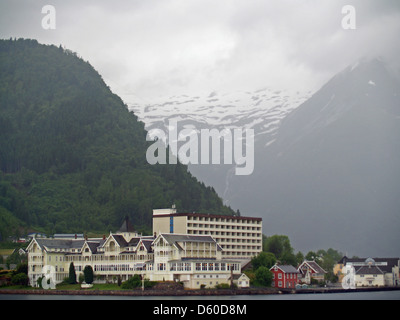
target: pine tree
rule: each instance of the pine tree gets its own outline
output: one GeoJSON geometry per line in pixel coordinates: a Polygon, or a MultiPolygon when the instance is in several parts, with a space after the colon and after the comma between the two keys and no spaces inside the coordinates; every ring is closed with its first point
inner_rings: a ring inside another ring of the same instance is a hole
{"type": "Polygon", "coordinates": [[[90,265],[86,265],[88,266],[85,266],[84,271],[84,280],[86,284],[92,284],[93,282],[93,270],[91,266],[90,265]]]}
{"type": "Polygon", "coordinates": [[[67,281],[71,284],[76,284],[76,275],[75,268],[73,262],[70,263],[69,272],[69,279],[68,277],[69,281],[67,281]]]}

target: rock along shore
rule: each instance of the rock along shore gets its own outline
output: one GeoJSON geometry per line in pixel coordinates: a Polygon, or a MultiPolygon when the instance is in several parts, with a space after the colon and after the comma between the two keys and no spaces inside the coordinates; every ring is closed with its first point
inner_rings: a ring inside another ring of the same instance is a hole
{"type": "Polygon", "coordinates": [[[287,289],[266,288],[260,289],[253,288],[245,289],[237,289],[233,290],[229,289],[182,290],[176,290],[172,291],[168,290],[105,290],[52,290],[33,289],[29,290],[17,289],[0,289],[0,294],[14,294],[37,295],[78,295],[87,296],[91,295],[104,296],[223,296],[246,295],[260,295],[283,294],[308,294],[312,293],[317,294],[342,293],[351,292],[384,291],[400,290],[400,287],[378,287],[376,288],[360,288],[348,290],[340,288],[315,288],[295,290],[287,289]]]}
{"type": "Polygon", "coordinates": [[[177,290],[173,291],[167,290],[94,290],[50,290],[34,289],[30,290],[16,289],[0,289],[0,294],[15,294],[38,295],[88,295],[111,296],[221,296],[244,295],[266,295],[284,293],[279,290],[272,288],[268,288],[266,289],[236,289],[238,290],[223,289],[213,290],[215,289],[195,290],[177,290]]]}

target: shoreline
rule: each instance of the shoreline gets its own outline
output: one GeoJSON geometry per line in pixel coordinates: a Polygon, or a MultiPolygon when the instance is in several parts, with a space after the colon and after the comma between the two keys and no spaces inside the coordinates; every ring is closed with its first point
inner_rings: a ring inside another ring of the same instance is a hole
{"type": "Polygon", "coordinates": [[[278,289],[272,288],[256,289],[254,288],[230,290],[232,289],[226,289],[186,290],[177,290],[173,291],[165,290],[100,290],[46,290],[4,289],[0,289],[0,294],[31,295],[66,295],[89,296],[151,296],[155,297],[160,296],[164,297],[169,296],[173,297],[184,296],[217,296],[254,295],[282,295],[311,294],[323,294],[338,293],[361,292],[367,292],[390,291],[400,290],[400,287],[376,287],[372,288],[358,288],[354,289],[332,288],[316,288],[292,290],[293,289],[278,289]]]}
{"type": "Polygon", "coordinates": [[[225,289],[188,290],[176,290],[172,291],[168,290],[95,290],[46,290],[41,289],[35,290],[13,289],[0,289],[0,294],[11,294],[34,295],[63,295],[102,296],[155,296],[153,297],[162,296],[178,296],[223,296],[246,295],[262,295],[281,294],[280,290],[271,288],[267,289],[239,289],[237,290],[225,289]]]}

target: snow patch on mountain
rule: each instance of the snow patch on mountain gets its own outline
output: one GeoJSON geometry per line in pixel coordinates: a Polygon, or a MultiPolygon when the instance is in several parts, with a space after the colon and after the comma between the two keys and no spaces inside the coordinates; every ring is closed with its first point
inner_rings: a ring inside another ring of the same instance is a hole
{"type": "Polygon", "coordinates": [[[149,100],[145,100],[132,97],[128,100],[129,107],[145,124],[147,130],[156,129],[168,130],[169,120],[178,121],[179,128],[187,128],[200,129],[204,128],[231,129],[239,128],[244,129],[253,129],[256,137],[270,135],[271,139],[264,140],[264,145],[268,145],[273,138],[273,135],[282,119],[311,96],[311,92],[304,93],[264,88],[253,91],[245,91],[229,93],[223,93],[214,91],[201,95],[177,95],[166,97],[160,97],[149,100]]]}

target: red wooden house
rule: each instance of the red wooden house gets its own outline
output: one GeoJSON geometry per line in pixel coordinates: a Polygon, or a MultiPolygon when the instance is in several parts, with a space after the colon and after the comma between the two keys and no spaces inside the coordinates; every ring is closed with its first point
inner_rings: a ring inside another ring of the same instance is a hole
{"type": "Polygon", "coordinates": [[[273,277],[272,286],[278,288],[292,288],[294,289],[298,283],[299,283],[301,274],[300,273],[296,268],[290,265],[279,265],[275,264],[274,266],[269,269],[273,273],[273,277]]]}

